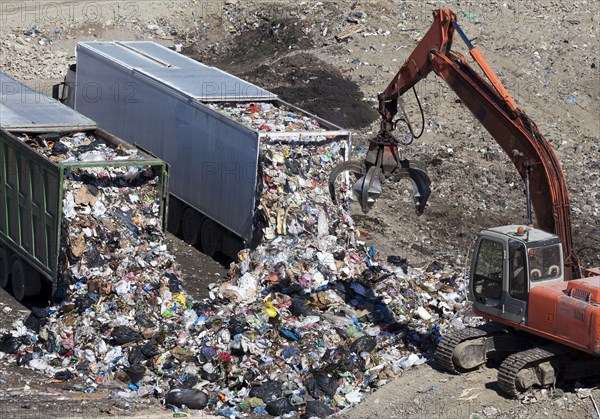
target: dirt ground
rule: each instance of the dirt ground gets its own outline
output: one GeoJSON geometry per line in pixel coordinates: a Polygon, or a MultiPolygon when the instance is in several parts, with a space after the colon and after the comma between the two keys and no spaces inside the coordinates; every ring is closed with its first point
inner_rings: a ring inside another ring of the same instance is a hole
{"type": "MultiPolygon", "coordinates": [[[[544,0],[499,2],[402,2],[366,1],[362,2],[220,1],[189,0],[75,1],[2,2],[0,12],[0,69],[35,88],[46,90],[63,77],[67,64],[73,62],[76,41],[151,39],[170,47],[181,48],[185,54],[228,71],[277,93],[280,97],[352,131],[357,158],[379,127],[375,96],[383,90],[431,24],[431,12],[436,6],[451,7],[457,14],[461,26],[517,100],[554,147],[566,173],[571,202],[575,245],[586,266],[600,266],[600,78],[598,68],[600,6],[596,2],[576,1],[565,4],[544,0]],[[363,24],[364,31],[340,42],[335,36],[363,24]]],[[[442,81],[432,74],[416,87],[425,112],[425,132],[422,138],[401,150],[405,158],[423,161],[428,166],[433,192],[424,215],[416,217],[408,182],[384,186],[384,194],[369,215],[354,207],[355,222],[382,255],[401,255],[414,264],[434,259],[464,266],[472,240],[481,228],[523,222],[526,214],[522,180],[502,150],[442,81]]],[[[599,417],[593,402],[600,403],[598,383],[580,383],[583,389],[568,387],[531,394],[523,400],[506,400],[495,391],[496,371],[492,368],[461,376],[450,376],[427,364],[409,370],[377,391],[356,407],[342,415],[346,418],[465,417],[599,417]]],[[[9,414],[16,417],[93,417],[103,415],[172,417],[172,412],[162,411],[157,401],[110,398],[111,390],[89,395],[70,385],[47,383],[29,370],[0,367],[0,417],[9,414]]],[[[212,260],[170,234],[168,244],[182,266],[190,293],[205,297],[208,284],[226,275],[227,259],[212,260]]],[[[7,292],[0,292],[1,327],[5,327],[44,299],[21,306],[7,292]]],[[[405,95],[412,122],[420,128],[420,116],[412,94],[405,95]]],[[[454,49],[468,56],[464,43],[456,36],[454,49]]],[[[408,133],[401,127],[398,136],[408,133]]]]}

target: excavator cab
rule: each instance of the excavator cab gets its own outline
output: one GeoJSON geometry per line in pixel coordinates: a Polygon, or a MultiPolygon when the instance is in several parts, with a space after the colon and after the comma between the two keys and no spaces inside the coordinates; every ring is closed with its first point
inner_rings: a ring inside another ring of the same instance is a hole
{"type": "Polygon", "coordinates": [[[524,226],[511,225],[484,230],[480,233],[475,243],[471,268],[470,297],[476,310],[497,317],[520,324],[527,323],[527,307],[529,292],[533,287],[564,281],[562,244],[558,236],[536,229],[524,226]]]}

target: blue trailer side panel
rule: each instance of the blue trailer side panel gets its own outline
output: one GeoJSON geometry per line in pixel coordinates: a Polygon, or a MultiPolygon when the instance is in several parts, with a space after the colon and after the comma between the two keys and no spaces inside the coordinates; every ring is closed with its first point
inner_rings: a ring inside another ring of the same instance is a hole
{"type": "Polygon", "coordinates": [[[78,56],[75,107],[77,111],[93,118],[100,126],[109,127],[112,133],[142,147],[171,165],[170,174],[171,193],[249,242],[252,235],[252,217],[255,206],[259,139],[256,132],[230,120],[171,88],[158,83],[140,72],[78,47],[78,56]],[[94,80],[88,84],[82,80],[94,80]]]}

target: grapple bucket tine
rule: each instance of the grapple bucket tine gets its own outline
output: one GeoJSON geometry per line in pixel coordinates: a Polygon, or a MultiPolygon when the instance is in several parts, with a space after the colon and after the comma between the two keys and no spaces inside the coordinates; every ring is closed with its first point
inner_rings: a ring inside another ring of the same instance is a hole
{"type": "Polygon", "coordinates": [[[367,213],[372,205],[382,192],[381,183],[380,179],[382,172],[380,168],[375,166],[373,166],[368,170],[366,175],[357,181],[353,188],[354,193],[357,195],[359,202],[364,213],[367,213]]]}
{"type": "Polygon", "coordinates": [[[431,193],[431,181],[425,169],[410,165],[408,169],[410,179],[411,179],[413,187],[413,196],[415,203],[417,214],[421,215],[424,212],[426,204],[431,193]]]}
{"type": "Polygon", "coordinates": [[[364,166],[362,162],[356,161],[346,161],[335,166],[329,176],[328,184],[330,196],[333,202],[337,202],[335,190],[335,182],[338,176],[344,172],[348,171],[353,173],[357,178],[365,175],[366,171],[364,166]]]}

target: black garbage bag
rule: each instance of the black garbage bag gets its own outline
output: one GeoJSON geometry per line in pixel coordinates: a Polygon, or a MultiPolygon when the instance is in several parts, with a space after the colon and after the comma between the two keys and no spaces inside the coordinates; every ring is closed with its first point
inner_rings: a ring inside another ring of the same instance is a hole
{"type": "Polygon", "coordinates": [[[39,318],[35,316],[34,316],[32,312],[26,319],[24,322],[24,324],[27,328],[36,332],[37,333],[39,333],[40,329],[44,326],[45,326],[47,322],[45,318],[39,318]]]}
{"type": "Polygon", "coordinates": [[[319,371],[313,371],[310,375],[305,378],[303,382],[308,391],[310,395],[317,399],[321,398],[325,395],[332,397],[335,395],[339,384],[337,379],[328,376],[325,372],[319,371]]]}
{"type": "Polygon", "coordinates": [[[426,272],[435,272],[444,269],[444,265],[443,264],[436,261],[434,261],[427,267],[426,272]]]}
{"type": "Polygon", "coordinates": [[[116,344],[120,345],[131,342],[139,341],[142,337],[140,333],[126,326],[118,326],[113,329],[111,335],[116,344]]]}
{"type": "Polygon", "coordinates": [[[293,296],[291,299],[292,300],[292,304],[289,309],[291,313],[295,316],[307,316],[311,315],[315,312],[306,304],[309,299],[308,297],[293,296]]]}
{"type": "Polygon", "coordinates": [[[64,371],[59,371],[55,373],[54,378],[55,379],[63,381],[65,381],[71,380],[75,377],[74,374],[67,370],[62,370],[64,371]]]}
{"type": "Polygon", "coordinates": [[[87,266],[91,268],[102,267],[105,263],[105,261],[102,255],[97,251],[93,250],[88,252],[87,257],[87,266]]]}
{"type": "Polygon", "coordinates": [[[138,363],[125,368],[124,371],[128,376],[130,378],[131,382],[135,384],[142,380],[145,374],[146,369],[143,365],[138,363]]]}
{"type": "Polygon", "coordinates": [[[138,315],[140,316],[136,316],[136,322],[141,326],[145,328],[151,328],[155,327],[155,323],[153,322],[145,316],[143,315],[138,315]]]}
{"type": "Polygon", "coordinates": [[[31,310],[31,315],[32,313],[35,317],[40,319],[48,317],[49,315],[47,308],[39,307],[33,307],[31,310]]]}
{"type": "Polygon", "coordinates": [[[231,336],[234,336],[243,333],[246,328],[247,323],[243,317],[234,317],[232,318],[231,318],[228,325],[228,329],[230,333],[231,336]]]}
{"type": "Polygon", "coordinates": [[[261,399],[266,403],[267,403],[282,396],[283,394],[283,382],[275,380],[273,381],[269,381],[264,383],[259,386],[251,388],[249,395],[249,397],[257,397],[261,399]]]}
{"type": "Polygon", "coordinates": [[[312,417],[325,418],[333,414],[334,412],[333,410],[323,403],[317,400],[311,400],[306,403],[305,413],[301,417],[301,419],[307,419],[312,417]]]}
{"type": "Polygon", "coordinates": [[[359,338],[353,342],[350,346],[350,351],[358,354],[362,352],[372,352],[376,348],[377,342],[375,337],[369,336],[364,336],[359,338]]]}
{"type": "Polygon", "coordinates": [[[186,387],[178,387],[170,390],[165,396],[165,404],[172,406],[181,407],[184,405],[191,409],[203,409],[208,403],[208,395],[200,390],[186,387]]]}
{"type": "Polygon", "coordinates": [[[50,331],[48,331],[48,336],[46,342],[45,341],[44,347],[48,352],[52,353],[57,351],[58,347],[56,341],[56,337],[54,333],[50,331]]]}
{"type": "Polygon", "coordinates": [[[77,371],[82,372],[86,372],[89,370],[90,362],[86,360],[79,362],[75,367],[77,371]]]}
{"type": "Polygon", "coordinates": [[[244,382],[249,383],[251,383],[259,374],[259,373],[253,370],[247,370],[244,374],[243,378],[244,382]]]}
{"type": "Polygon", "coordinates": [[[280,416],[291,412],[295,410],[295,408],[285,396],[276,400],[271,401],[266,404],[266,409],[269,414],[273,416],[280,416]]]}
{"type": "Polygon", "coordinates": [[[78,313],[82,314],[84,312],[90,307],[94,304],[94,300],[88,296],[79,296],[75,299],[75,303],[77,307],[78,313]]]}
{"type": "Polygon", "coordinates": [[[181,283],[180,280],[175,273],[171,272],[166,272],[165,275],[169,280],[168,283],[169,287],[169,291],[173,293],[177,293],[181,291],[183,288],[181,283]]]}
{"type": "Polygon", "coordinates": [[[188,374],[186,378],[182,381],[182,384],[186,387],[194,387],[200,381],[200,377],[194,374],[188,374]]]}
{"type": "Polygon", "coordinates": [[[210,372],[210,373],[204,370],[201,370],[200,373],[201,378],[212,383],[216,383],[217,382],[221,379],[221,375],[220,372],[210,372]]]}
{"type": "Polygon", "coordinates": [[[145,360],[146,358],[144,355],[140,346],[134,346],[129,353],[128,358],[129,364],[132,365],[138,364],[145,360]]]}
{"type": "Polygon", "coordinates": [[[151,339],[142,346],[141,349],[142,354],[147,358],[152,358],[160,354],[160,348],[155,338],[151,339]]]}
{"type": "Polygon", "coordinates": [[[0,352],[12,354],[16,353],[21,345],[21,339],[17,337],[12,336],[12,334],[8,333],[0,337],[0,352]]]}
{"type": "Polygon", "coordinates": [[[52,155],[59,155],[68,153],[69,149],[69,147],[65,144],[60,141],[56,141],[53,145],[52,150],[52,155]]]}
{"type": "Polygon", "coordinates": [[[17,355],[16,360],[16,364],[19,366],[25,365],[26,364],[33,359],[33,354],[28,352],[23,355],[17,355]]]}

